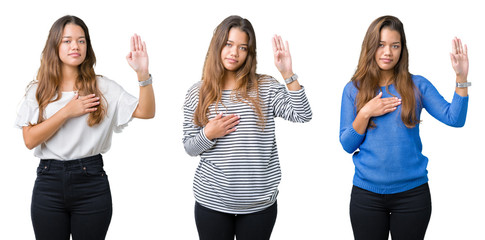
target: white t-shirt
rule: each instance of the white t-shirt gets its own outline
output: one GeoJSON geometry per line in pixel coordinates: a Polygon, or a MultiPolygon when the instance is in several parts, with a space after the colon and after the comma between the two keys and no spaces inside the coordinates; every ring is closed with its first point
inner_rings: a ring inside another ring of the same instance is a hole
{"type": "MultiPolygon", "coordinates": [[[[132,115],[138,104],[138,99],[127,92],[119,85],[115,82],[105,77],[97,76],[98,86],[104,97],[107,108],[107,112],[102,122],[89,128],[87,122],[88,114],[67,120],[52,137],[35,148],[34,155],[42,159],[72,160],[107,152],[111,145],[111,141],[113,132],[121,132],[124,127],[131,121],[132,115]]],[[[28,90],[19,108],[15,125],[20,128],[37,123],[39,111],[38,104],[35,95],[38,84],[34,83],[28,90]]],[[[61,99],[47,105],[44,112],[45,120],[49,118],[66,105],[73,97],[76,92],[63,92],[61,99]]]]}

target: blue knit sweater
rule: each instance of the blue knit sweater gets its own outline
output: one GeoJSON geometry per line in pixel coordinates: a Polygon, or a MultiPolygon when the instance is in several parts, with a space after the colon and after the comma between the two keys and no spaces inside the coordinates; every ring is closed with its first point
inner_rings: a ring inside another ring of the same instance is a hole
{"type": "MultiPolygon", "coordinates": [[[[372,118],[377,127],[373,129],[368,128],[363,135],[356,132],[352,125],[356,115],[355,101],[358,91],[353,82],[349,82],[344,88],[341,107],[340,141],[345,151],[353,154],[353,161],[355,166],[354,185],[372,192],[383,194],[390,194],[402,192],[416,187],[427,182],[427,170],[428,158],[422,154],[422,145],[419,133],[419,124],[412,128],[407,128],[401,120],[401,105],[393,112],[381,116],[372,118]]],[[[421,111],[424,107],[428,113],[438,120],[450,126],[461,127],[465,124],[468,104],[468,97],[462,97],[455,93],[451,104],[446,101],[426,78],[416,75],[412,75],[412,79],[419,90],[421,99],[417,101],[418,120],[420,117],[421,111]]],[[[388,88],[390,93],[400,98],[400,96],[392,84],[388,88]]],[[[393,97],[382,87],[382,98],[393,97]]]]}

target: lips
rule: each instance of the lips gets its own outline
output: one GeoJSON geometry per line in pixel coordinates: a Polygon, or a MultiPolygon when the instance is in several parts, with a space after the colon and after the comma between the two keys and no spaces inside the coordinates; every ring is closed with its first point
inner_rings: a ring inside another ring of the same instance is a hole
{"type": "Polygon", "coordinates": [[[381,58],[380,60],[385,63],[390,63],[394,60],[391,59],[381,58]]]}
{"type": "Polygon", "coordinates": [[[79,57],[82,55],[79,53],[71,53],[67,55],[70,55],[68,56],[75,57],[79,57]]]}
{"type": "Polygon", "coordinates": [[[236,59],[226,58],[226,59],[229,63],[234,64],[238,62],[236,59]]]}

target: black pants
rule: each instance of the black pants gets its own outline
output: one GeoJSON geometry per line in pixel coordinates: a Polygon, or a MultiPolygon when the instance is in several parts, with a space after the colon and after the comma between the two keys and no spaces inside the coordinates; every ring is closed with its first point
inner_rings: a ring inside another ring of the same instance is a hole
{"type": "Polygon", "coordinates": [[[196,202],[195,207],[195,219],[200,240],[234,240],[235,235],[237,240],[269,240],[276,220],[277,212],[277,204],[276,202],[268,208],[259,212],[248,214],[231,214],[215,211],[202,206],[196,202]]]}
{"type": "Polygon", "coordinates": [[[69,240],[72,233],[72,240],[101,240],[105,238],[110,223],[112,212],[112,205],[110,189],[106,174],[103,169],[103,163],[101,155],[98,155],[77,160],[66,161],[50,160],[41,160],[37,172],[37,177],[33,191],[31,210],[31,215],[36,239],[41,240],[69,240]]]}
{"type": "Polygon", "coordinates": [[[425,234],[431,215],[431,199],[428,183],[402,193],[390,194],[377,194],[354,186],[352,190],[350,208],[350,216],[355,239],[358,240],[387,240],[390,232],[393,240],[419,240],[424,239],[425,234]]]}

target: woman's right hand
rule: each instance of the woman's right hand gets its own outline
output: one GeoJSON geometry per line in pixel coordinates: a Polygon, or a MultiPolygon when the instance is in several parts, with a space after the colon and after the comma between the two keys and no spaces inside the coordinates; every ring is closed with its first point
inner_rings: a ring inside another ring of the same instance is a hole
{"type": "Polygon", "coordinates": [[[212,119],[210,119],[206,126],[204,128],[204,132],[207,138],[212,141],[213,139],[222,137],[237,130],[236,126],[240,121],[239,122],[240,117],[238,115],[232,114],[223,117],[223,113],[221,113],[217,115],[212,119]]]}
{"type": "Polygon", "coordinates": [[[396,110],[397,106],[401,104],[401,100],[396,97],[384,98],[382,98],[382,93],[381,91],[378,95],[365,104],[363,108],[359,111],[364,114],[364,116],[368,118],[380,116],[396,110]]]}
{"type": "Polygon", "coordinates": [[[95,94],[91,94],[84,96],[79,97],[78,93],[76,93],[72,99],[62,109],[64,111],[65,115],[68,119],[84,115],[85,114],[93,112],[97,110],[96,106],[100,105],[99,97],[96,97],[95,94]]]}
{"type": "Polygon", "coordinates": [[[397,106],[401,104],[401,99],[394,97],[386,98],[382,98],[382,91],[378,95],[365,104],[363,108],[359,111],[352,125],[356,132],[360,134],[364,134],[366,132],[367,128],[369,122],[371,117],[375,117],[387,114],[387,113],[395,111],[397,108],[397,106]]]}

